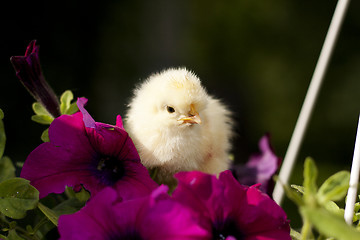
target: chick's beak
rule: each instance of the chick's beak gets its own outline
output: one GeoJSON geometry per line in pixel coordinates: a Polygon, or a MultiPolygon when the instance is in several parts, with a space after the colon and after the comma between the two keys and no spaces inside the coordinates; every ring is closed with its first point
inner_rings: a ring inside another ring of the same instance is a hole
{"type": "Polygon", "coordinates": [[[191,104],[190,109],[189,116],[187,117],[181,118],[178,120],[183,122],[182,123],[198,124],[202,124],[200,123],[202,122],[198,112],[196,110],[193,104],[191,104]]]}
{"type": "Polygon", "coordinates": [[[201,119],[199,115],[200,114],[197,114],[192,116],[186,117],[179,119],[180,120],[184,123],[197,124],[201,124],[201,119]]]}

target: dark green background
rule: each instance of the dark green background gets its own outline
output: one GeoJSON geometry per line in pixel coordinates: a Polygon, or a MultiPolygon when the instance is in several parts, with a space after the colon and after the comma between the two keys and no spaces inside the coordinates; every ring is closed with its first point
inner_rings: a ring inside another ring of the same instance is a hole
{"type": "MultiPolygon", "coordinates": [[[[8,140],[5,154],[15,161],[24,161],[28,153],[41,143],[40,134],[44,127],[30,121],[32,99],[17,79],[9,61],[11,55],[23,55],[28,42],[36,38],[40,46],[40,56],[44,74],[58,95],[69,88],[77,96],[89,97],[88,110],[98,122],[114,123],[116,115],[124,113],[134,85],[152,73],[168,67],[185,66],[193,71],[199,76],[210,93],[224,100],[235,113],[237,137],[234,141],[234,152],[237,162],[245,162],[251,152],[257,151],[257,142],[266,131],[271,134],[273,147],[280,157],[284,156],[337,1],[332,0],[304,1],[273,0],[203,1],[178,0],[174,1],[159,0],[151,1],[87,1],[67,0],[58,2],[48,1],[11,1],[1,10],[0,107],[5,113],[5,121],[8,140]]],[[[292,182],[301,183],[302,162],[306,156],[312,156],[319,166],[322,180],[336,171],[350,168],[360,105],[360,3],[354,0],[350,5],[346,19],[303,145],[301,149],[292,182]]],[[[298,224],[296,217],[290,210],[291,206],[286,203],[285,207],[294,225],[298,224]]]]}

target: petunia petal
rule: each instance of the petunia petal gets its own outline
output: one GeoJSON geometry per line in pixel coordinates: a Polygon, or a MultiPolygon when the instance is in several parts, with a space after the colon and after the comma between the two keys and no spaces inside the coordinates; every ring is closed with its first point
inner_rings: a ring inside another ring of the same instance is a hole
{"type": "Polygon", "coordinates": [[[126,164],[126,169],[127,175],[125,176],[116,183],[114,187],[123,198],[124,199],[131,199],[135,198],[149,195],[152,191],[158,187],[158,184],[154,181],[151,178],[148,171],[141,163],[137,162],[128,161],[126,164]]]}
{"type": "Polygon", "coordinates": [[[85,98],[78,98],[77,103],[77,105],[82,114],[83,118],[83,120],[85,127],[91,128],[95,128],[95,121],[87,111],[84,107],[86,104],[88,100],[85,98]]]}
{"type": "Polygon", "coordinates": [[[280,232],[286,232],[284,233],[290,232],[289,222],[287,220],[285,212],[268,196],[261,192],[256,188],[250,187],[247,192],[247,198],[249,206],[252,206],[253,209],[252,214],[257,218],[252,222],[248,221],[247,225],[249,230],[248,234],[257,234],[260,232],[268,232],[269,234],[274,231],[276,232],[280,230],[280,232]]]}
{"type": "MultiPolygon", "coordinates": [[[[227,205],[223,206],[227,211],[226,215],[236,220],[239,224],[239,226],[246,235],[246,236],[257,235],[264,232],[265,236],[269,232],[277,231],[285,233],[285,235],[289,237],[289,233],[290,229],[285,212],[267,195],[258,189],[258,186],[252,186],[248,188],[241,185],[235,180],[230,171],[221,172],[219,180],[226,186],[224,197],[229,200],[227,205]]],[[[280,239],[287,239],[285,238],[277,238],[280,239]]]]}
{"type": "Polygon", "coordinates": [[[122,129],[125,130],[124,127],[122,119],[120,115],[118,115],[116,119],[116,126],[117,126],[122,129]]]}
{"type": "Polygon", "coordinates": [[[120,201],[115,190],[111,188],[106,188],[94,197],[85,207],[75,214],[62,216],[59,219],[59,231],[62,239],[144,239],[153,240],[162,239],[166,240],[179,239],[210,239],[205,230],[199,227],[189,211],[173,200],[167,194],[167,187],[161,186],[145,197],[122,201],[120,201]]]}
{"type": "Polygon", "coordinates": [[[155,206],[150,207],[147,214],[144,218],[141,227],[143,233],[144,231],[148,237],[152,240],[163,239],[169,240],[198,239],[210,239],[210,235],[205,229],[201,227],[196,217],[194,217],[193,212],[187,208],[184,208],[181,204],[176,202],[172,199],[163,197],[157,200],[155,206]],[[151,225],[146,223],[152,223],[151,225]]]}
{"type": "Polygon", "coordinates": [[[90,143],[85,133],[85,129],[81,114],[82,113],[78,112],[72,115],[63,115],[58,118],[54,119],[49,128],[49,138],[51,143],[56,146],[64,148],[68,151],[74,153],[82,154],[82,150],[90,151],[91,149],[90,143]]]}
{"type": "Polygon", "coordinates": [[[102,192],[92,199],[90,203],[81,210],[76,213],[69,215],[64,215],[60,216],[58,225],[58,229],[60,234],[60,239],[76,240],[91,239],[105,239],[105,238],[113,228],[111,225],[118,220],[113,213],[109,207],[117,201],[118,197],[117,192],[110,188],[105,188],[102,192]]]}
{"type": "Polygon", "coordinates": [[[259,144],[260,153],[254,154],[250,157],[248,162],[244,165],[239,164],[232,167],[232,171],[233,173],[240,183],[249,186],[253,185],[257,183],[261,183],[260,189],[265,192],[271,193],[272,189],[272,178],[278,169],[280,165],[281,159],[275,155],[270,143],[270,137],[268,133],[260,139],[259,144]]]}
{"type": "Polygon", "coordinates": [[[218,179],[214,176],[198,172],[186,172],[175,174],[180,183],[173,193],[173,197],[184,205],[190,208],[201,224],[209,233],[214,234],[212,238],[219,237],[229,239],[268,239],[286,239],[290,240],[290,229],[285,212],[267,195],[258,189],[259,185],[248,187],[241,185],[234,177],[230,170],[221,173],[218,179]]]}
{"type": "Polygon", "coordinates": [[[94,196],[106,186],[113,186],[127,199],[147,195],[158,186],[151,178],[146,168],[141,164],[139,156],[132,141],[125,130],[117,126],[95,122],[89,114],[83,107],[87,100],[84,98],[79,98],[78,104],[81,111],[70,116],[66,114],[55,119],[50,126],[49,133],[50,142],[44,143],[37,147],[34,151],[30,153],[22,169],[21,176],[30,180],[33,185],[40,191],[40,197],[44,197],[50,193],[62,193],[67,185],[76,188],[82,185],[94,196]]]}
{"type": "Polygon", "coordinates": [[[85,161],[86,157],[84,157],[85,154],[91,157],[91,153],[86,153],[86,151],[79,151],[80,154],[72,153],[67,151],[62,148],[57,147],[50,143],[43,143],[29,155],[25,162],[21,172],[21,177],[30,180],[32,185],[38,189],[40,193],[40,198],[44,197],[50,193],[61,193],[65,190],[65,186],[74,186],[88,182],[87,180],[92,177],[89,173],[87,160],[85,161]]]}
{"type": "MultiPolygon", "coordinates": [[[[198,213],[198,214],[203,216],[203,218],[214,220],[219,216],[223,216],[223,209],[218,206],[223,206],[223,195],[224,187],[220,184],[218,184],[218,181],[215,176],[196,171],[192,171],[190,172],[180,172],[174,175],[178,180],[178,185],[173,193],[173,197],[180,202],[185,205],[191,208],[194,212],[194,214],[198,213]],[[213,209],[213,211],[209,211],[209,209],[213,209]]],[[[202,224],[208,228],[209,220],[203,220],[202,224]]]]}
{"type": "Polygon", "coordinates": [[[86,133],[89,140],[93,148],[98,152],[104,155],[117,156],[122,159],[125,159],[140,162],[140,158],[134,145],[127,132],[122,129],[118,127],[114,126],[109,127],[109,125],[100,123],[96,123],[94,128],[86,128],[86,133]]]}

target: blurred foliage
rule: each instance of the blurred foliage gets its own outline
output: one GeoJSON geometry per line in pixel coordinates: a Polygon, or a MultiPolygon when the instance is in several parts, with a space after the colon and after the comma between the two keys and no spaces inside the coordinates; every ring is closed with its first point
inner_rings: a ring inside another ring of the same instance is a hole
{"type": "Polygon", "coordinates": [[[317,184],[318,170],[316,165],[313,159],[307,158],[304,163],[304,169],[303,178],[304,176],[303,186],[285,186],[286,195],[297,205],[301,214],[303,221],[303,225],[301,231],[301,237],[292,229],[292,239],[329,239],[337,239],[341,240],[356,239],[360,239],[360,232],[358,226],[358,215],[350,212],[350,218],[353,214],[353,220],[354,224],[350,225],[347,224],[344,219],[344,209],[339,208],[336,201],[344,201],[349,187],[350,173],[349,171],[339,171],[325,180],[319,188],[317,184]],[[318,237],[314,238],[313,230],[316,230],[318,237]]]}
{"type": "MultiPolygon", "coordinates": [[[[9,59],[13,55],[23,55],[25,47],[32,39],[37,39],[40,46],[40,57],[45,76],[58,95],[67,89],[71,89],[76,97],[85,96],[91,100],[87,108],[97,121],[114,123],[117,114],[124,114],[134,86],[150,74],[168,67],[185,66],[194,71],[202,80],[209,92],[223,99],[235,113],[237,137],[234,142],[234,153],[236,161],[245,162],[250,153],[257,150],[257,141],[266,131],[271,134],[273,147],[280,158],[284,155],[328,28],[337,1],[287,1],[283,0],[199,1],[184,0],[170,1],[163,0],[145,1],[105,0],[100,3],[76,0],[67,0],[55,5],[50,1],[13,1],[4,6],[1,16],[2,30],[0,68],[0,107],[6,112],[7,144],[6,154],[16,161],[23,162],[30,151],[41,143],[39,132],[46,129],[29,120],[32,114],[31,104],[33,100],[16,78],[9,59]]],[[[352,1],[327,75],[299,157],[299,162],[294,172],[292,183],[300,183],[302,161],[308,156],[313,156],[325,176],[343,169],[349,169],[352,157],[358,116],[360,112],[360,51],[358,45],[360,38],[360,16],[357,11],[360,6],[359,1],[352,1]]]]}

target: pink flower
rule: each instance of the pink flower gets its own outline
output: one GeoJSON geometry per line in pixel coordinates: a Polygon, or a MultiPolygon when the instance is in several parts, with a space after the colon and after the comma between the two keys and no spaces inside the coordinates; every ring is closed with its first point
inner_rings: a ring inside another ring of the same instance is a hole
{"type": "Polygon", "coordinates": [[[290,227],[285,212],[268,196],[259,190],[257,186],[247,187],[240,184],[236,181],[230,171],[221,172],[219,179],[214,176],[198,172],[183,172],[176,174],[179,184],[173,195],[174,199],[189,207],[195,213],[194,217],[199,218],[203,228],[207,229],[208,233],[212,235],[211,239],[236,240],[242,239],[251,240],[290,240],[290,227]]]}
{"type": "Polygon", "coordinates": [[[83,107],[88,100],[84,98],[79,98],[77,103],[81,112],[76,113],[72,115],[63,115],[55,119],[50,126],[49,131],[50,142],[45,142],[32,151],[26,160],[21,172],[21,177],[30,180],[32,185],[38,189],[40,193],[40,198],[47,196],[50,193],[62,193],[67,185],[78,189],[83,186],[93,195],[107,186],[112,186],[118,189],[119,193],[125,198],[130,198],[134,196],[145,195],[149,194],[157,185],[150,177],[148,171],[140,162],[139,156],[132,141],[124,129],[120,116],[117,117],[116,126],[112,125],[96,122],[83,107]]]}
{"type": "Polygon", "coordinates": [[[107,188],[99,193],[82,209],[78,212],[70,215],[60,215],[58,228],[60,235],[60,239],[74,240],[93,239],[111,239],[134,240],[146,239],[147,240],[176,240],[199,239],[207,239],[207,232],[199,226],[193,217],[191,211],[171,199],[167,194],[167,187],[162,185],[147,196],[124,201],[118,198],[116,191],[111,188],[107,188]]]}
{"type": "Polygon", "coordinates": [[[272,178],[278,169],[280,165],[281,160],[274,152],[271,146],[270,141],[270,136],[267,134],[260,139],[259,144],[260,152],[252,155],[249,160],[245,165],[235,165],[232,167],[232,171],[236,179],[242,184],[249,186],[259,183],[261,184],[260,189],[261,191],[271,194],[273,187],[273,182],[272,178]]]}

